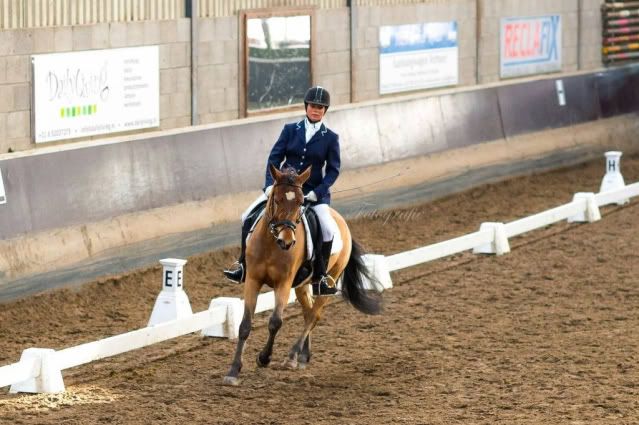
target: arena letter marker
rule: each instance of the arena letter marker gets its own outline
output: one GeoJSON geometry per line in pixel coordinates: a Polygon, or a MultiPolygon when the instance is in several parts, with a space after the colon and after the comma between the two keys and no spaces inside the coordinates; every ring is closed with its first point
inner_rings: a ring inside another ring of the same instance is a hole
{"type": "MultiPolygon", "coordinates": [[[[605,152],[606,162],[606,173],[601,183],[600,189],[599,193],[615,190],[625,187],[625,183],[620,168],[620,157],[622,156],[622,152],[618,151],[609,151],[605,152]]],[[[617,205],[623,205],[629,202],[629,199],[622,199],[617,202],[617,205]]]]}
{"type": "Polygon", "coordinates": [[[152,326],[161,323],[193,315],[188,297],[183,288],[183,267],[188,260],[168,258],[159,261],[163,266],[163,282],[162,289],[155,303],[148,326],[152,326]]]}

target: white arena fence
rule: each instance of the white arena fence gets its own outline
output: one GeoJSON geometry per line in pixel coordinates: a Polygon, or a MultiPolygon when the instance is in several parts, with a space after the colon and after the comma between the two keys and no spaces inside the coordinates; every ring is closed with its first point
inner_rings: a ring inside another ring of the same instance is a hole
{"type": "MultiPolygon", "coordinates": [[[[157,300],[147,327],[122,334],[60,350],[37,348],[30,348],[23,351],[19,362],[0,367],[0,387],[11,386],[10,392],[53,393],[65,390],[61,371],[67,369],[195,332],[200,332],[206,336],[237,338],[239,327],[243,313],[243,301],[238,298],[221,297],[212,300],[208,310],[193,314],[182,284],[182,268],[187,260],[173,259],[161,260],[163,267],[163,288],[157,300]]],[[[571,202],[543,212],[507,223],[482,223],[479,231],[446,241],[385,257],[381,255],[367,255],[365,261],[385,288],[392,288],[389,272],[424,263],[472,249],[476,253],[489,253],[499,255],[509,252],[509,238],[565,220],[569,222],[592,222],[601,219],[599,208],[611,204],[623,205],[633,197],[639,196],[639,181],[626,186],[619,170],[620,152],[606,152],[607,170],[598,193],[576,193],[571,202]]],[[[272,310],[275,304],[273,292],[258,295],[256,313],[272,310]]],[[[295,294],[292,290],[288,303],[295,302],[295,294]]]]}

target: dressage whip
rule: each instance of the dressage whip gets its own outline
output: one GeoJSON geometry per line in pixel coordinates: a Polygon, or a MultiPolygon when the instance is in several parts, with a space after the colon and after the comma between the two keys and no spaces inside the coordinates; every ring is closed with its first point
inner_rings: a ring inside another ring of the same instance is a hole
{"type": "Polygon", "coordinates": [[[331,192],[333,193],[339,193],[357,190],[371,186],[382,182],[396,178],[402,175],[404,173],[400,172],[396,174],[376,181],[370,182],[366,184],[360,186],[334,191],[331,192]]]}

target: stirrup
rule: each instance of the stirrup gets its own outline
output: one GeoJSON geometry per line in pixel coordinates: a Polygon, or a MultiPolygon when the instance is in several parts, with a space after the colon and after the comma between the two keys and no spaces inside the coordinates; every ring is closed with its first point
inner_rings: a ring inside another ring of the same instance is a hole
{"type": "Polygon", "coordinates": [[[333,278],[329,275],[324,274],[317,282],[312,282],[312,290],[314,296],[323,296],[334,295],[338,292],[336,283],[333,278]],[[333,286],[328,286],[328,281],[329,279],[333,281],[333,286]]]}
{"type": "Polygon", "coordinates": [[[245,275],[245,270],[244,266],[240,261],[236,261],[231,268],[223,270],[223,274],[224,274],[226,278],[236,283],[243,283],[245,275]]]}

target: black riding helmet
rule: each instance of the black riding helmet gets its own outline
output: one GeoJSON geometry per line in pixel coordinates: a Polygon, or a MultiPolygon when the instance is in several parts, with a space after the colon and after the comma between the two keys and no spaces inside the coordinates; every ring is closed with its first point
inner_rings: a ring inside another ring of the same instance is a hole
{"type": "Polygon", "coordinates": [[[324,88],[320,86],[314,86],[309,88],[304,98],[305,109],[308,104],[315,104],[323,106],[328,109],[330,105],[330,95],[328,91],[324,88]]]}

